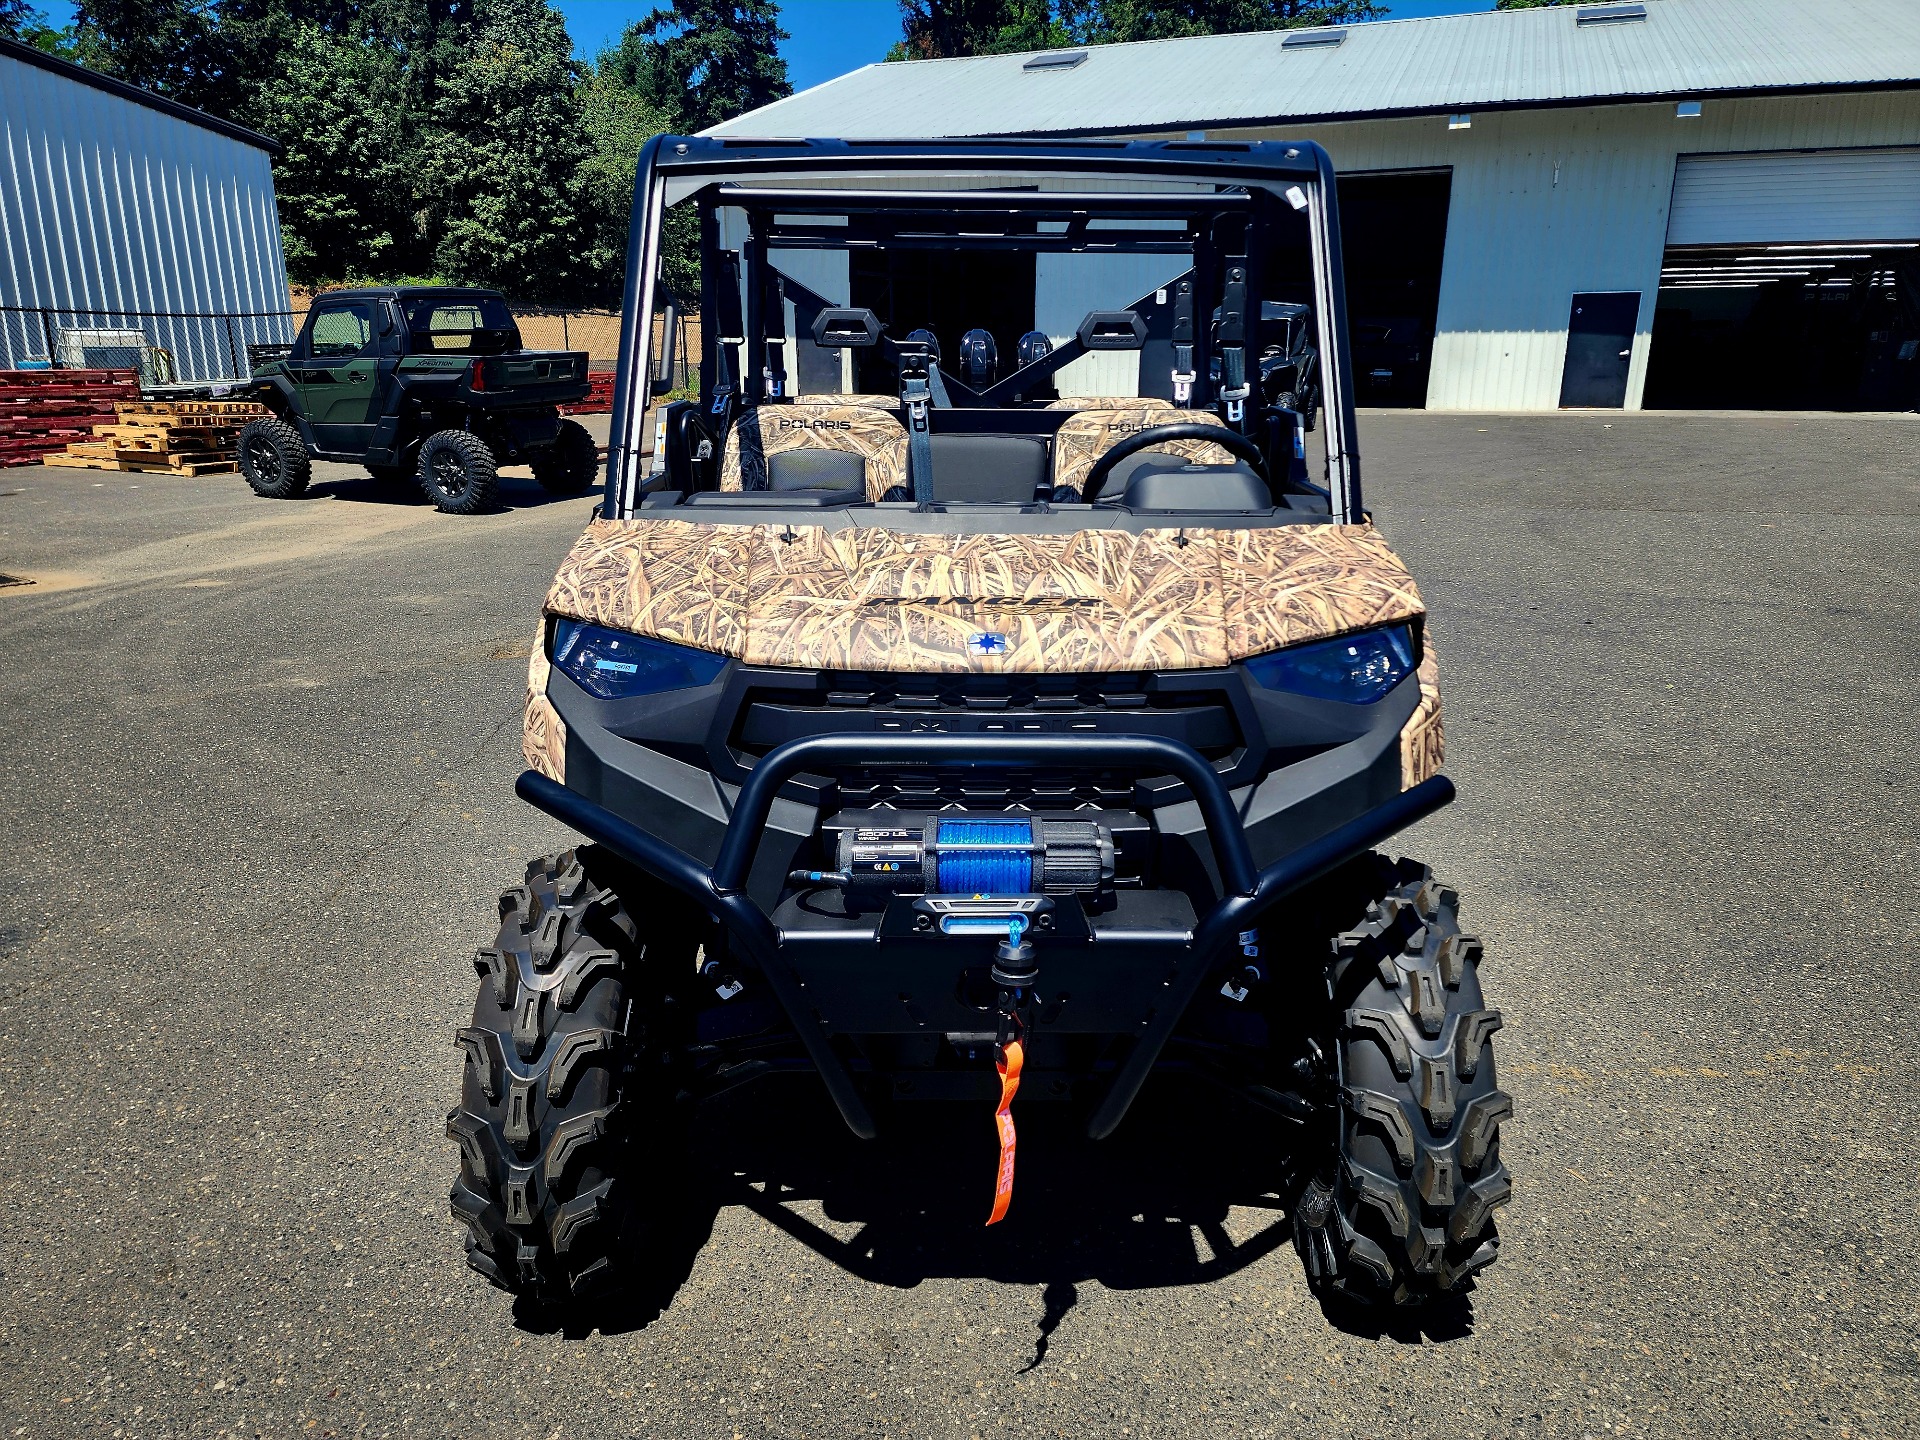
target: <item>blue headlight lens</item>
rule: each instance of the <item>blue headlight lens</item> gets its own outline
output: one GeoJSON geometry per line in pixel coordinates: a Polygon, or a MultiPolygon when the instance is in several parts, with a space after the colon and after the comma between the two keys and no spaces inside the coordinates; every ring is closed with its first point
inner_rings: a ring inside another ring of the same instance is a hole
{"type": "Polygon", "coordinates": [[[1413,636],[1407,626],[1394,626],[1297,646],[1255,657],[1244,662],[1249,673],[1264,687],[1317,698],[1356,704],[1372,703],[1386,694],[1415,669],[1413,636]]]}
{"type": "Polygon", "coordinates": [[[726,656],[564,618],[554,625],[552,662],[588,693],[603,699],[622,699],[709,684],[727,665],[726,656]]]}

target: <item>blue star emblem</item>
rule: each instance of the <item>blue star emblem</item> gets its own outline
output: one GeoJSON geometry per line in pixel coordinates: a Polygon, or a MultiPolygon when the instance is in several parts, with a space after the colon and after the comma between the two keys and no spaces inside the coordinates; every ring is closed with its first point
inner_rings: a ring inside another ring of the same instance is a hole
{"type": "Polygon", "coordinates": [[[969,649],[979,654],[986,655],[1002,652],[1009,648],[1009,640],[1003,635],[992,632],[979,632],[970,637],[968,643],[969,649]]]}

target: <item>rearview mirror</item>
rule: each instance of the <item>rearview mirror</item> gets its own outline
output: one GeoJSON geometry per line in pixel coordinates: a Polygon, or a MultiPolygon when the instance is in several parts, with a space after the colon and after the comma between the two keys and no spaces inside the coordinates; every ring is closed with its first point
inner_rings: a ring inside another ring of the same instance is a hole
{"type": "Polygon", "coordinates": [[[666,302],[664,313],[663,337],[653,377],[654,388],[672,388],[675,376],[678,318],[677,301],[670,296],[666,302]]]}

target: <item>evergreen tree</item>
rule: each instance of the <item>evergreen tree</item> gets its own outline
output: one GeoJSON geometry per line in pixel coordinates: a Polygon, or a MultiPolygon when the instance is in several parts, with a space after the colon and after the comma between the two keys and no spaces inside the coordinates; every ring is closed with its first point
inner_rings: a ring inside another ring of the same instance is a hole
{"type": "Polygon", "coordinates": [[[791,94],[785,61],[778,55],[778,43],[791,37],[779,26],[779,9],[774,0],[671,0],[669,5],[657,9],[628,32],[652,47],[641,68],[648,97],[659,111],[675,115],[678,129],[691,134],[791,94]]]}
{"type": "Polygon", "coordinates": [[[332,35],[310,23],[298,26],[278,50],[278,63],[250,99],[242,117],[247,124],[278,139],[284,148],[274,165],[284,247],[291,278],[304,285],[403,272],[417,262],[413,188],[407,160],[403,65],[394,49],[359,36],[332,35]]]}
{"type": "Polygon", "coordinates": [[[586,155],[575,88],[579,78],[562,18],[545,0],[476,0],[465,57],[437,86],[428,128],[418,149],[428,206],[426,227],[437,273],[535,298],[561,295],[581,273],[572,177],[586,155]]]}

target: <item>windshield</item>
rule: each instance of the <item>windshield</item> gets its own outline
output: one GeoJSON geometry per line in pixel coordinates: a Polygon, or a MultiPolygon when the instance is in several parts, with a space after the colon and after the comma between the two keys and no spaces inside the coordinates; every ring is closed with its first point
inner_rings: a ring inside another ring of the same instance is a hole
{"type": "Polygon", "coordinates": [[[499,354],[521,348],[518,327],[503,298],[493,295],[441,297],[420,297],[403,302],[414,352],[438,352],[476,354],[499,354]]]}
{"type": "MultiPolygon", "coordinates": [[[[1307,495],[1327,514],[1328,494],[1305,477],[1303,436],[1318,424],[1329,351],[1319,340],[1337,281],[1329,272],[1331,217],[1316,210],[1326,171],[1318,150],[1258,142],[1196,159],[1158,142],[1129,142],[1124,157],[1008,144],[1005,171],[977,151],[949,169],[919,146],[876,141],[849,161],[840,141],[740,142],[728,150],[697,138],[663,145],[653,163],[667,179],[645,210],[645,283],[630,282],[630,307],[652,306],[653,323],[637,334],[641,355],[682,346],[640,382],[668,407],[627,410],[632,455],[653,435],[652,479],[642,483],[615,446],[615,513],[630,513],[645,488],[676,490],[691,504],[1010,506],[1050,513],[1062,506],[1105,506],[1160,513],[1270,514],[1307,495]],[[842,173],[800,163],[799,152],[818,148],[842,173]]],[[[1357,487],[1342,489],[1343,517],[1357,487]]]]}

